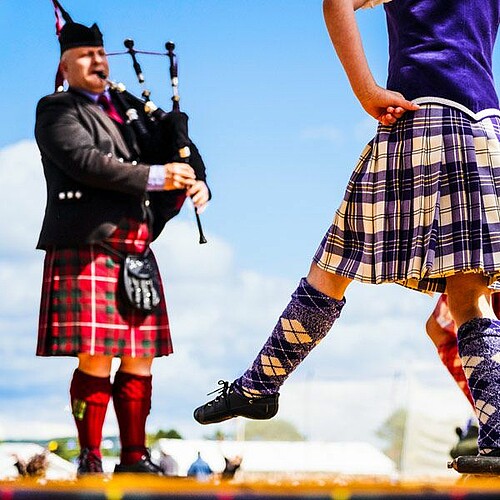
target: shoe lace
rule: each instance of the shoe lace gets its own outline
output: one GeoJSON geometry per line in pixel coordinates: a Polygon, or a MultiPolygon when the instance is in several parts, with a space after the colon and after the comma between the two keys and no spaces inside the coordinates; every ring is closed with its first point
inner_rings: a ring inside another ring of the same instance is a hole
{"type": "Polygon", "coordinates": [[[222,386],[210,392],[206,395],[216,394],[214,393],[219,393],[219,395],[215,397],[214,402],[216,402],[222,399],[225,399],[228,395],[230,385],[229,381],[219,380],[218,385],[222,386]]]}

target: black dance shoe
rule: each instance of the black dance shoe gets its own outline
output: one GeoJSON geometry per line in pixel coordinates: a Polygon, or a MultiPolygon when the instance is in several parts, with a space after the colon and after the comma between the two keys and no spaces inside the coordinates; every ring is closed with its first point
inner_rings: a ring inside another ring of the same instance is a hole
{"type": "Polygon", "coordinates": [[[150,456],[147,451],[141,458],[141,459],[133,464],[118,464],[115,466],[114,473],[146,473],[158,475],[162,476],[163,474],[162,469],[157,465],[152,462],[150,456]]]}
{"type": "Polygon", "coordinates": [[[86,475],[95,474],[103,474],[102,462],[100,457],[92,450],[88,448],[83,448],[78,458],[78,462],[77,475],[79,477],[86,475]]]}
{"type": "Polygon", "coordinates": [[[221,392],[216,398],[194,410],[194,419],[201,424],[209,424],[221,422],[237,416],[245,417],[250,419],[263,420],[270,419],[275,416],[278,410],[278,405],[279,393],[253,398],[248,398],[235,391],[234,384],[221,380],[217,383],[223,387],[213,392],[221,392]]]}

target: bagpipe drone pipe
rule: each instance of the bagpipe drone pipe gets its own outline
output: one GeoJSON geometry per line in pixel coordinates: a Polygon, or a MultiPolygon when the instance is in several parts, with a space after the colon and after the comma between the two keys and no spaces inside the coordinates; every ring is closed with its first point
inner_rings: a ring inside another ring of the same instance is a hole
{"type": "MultiPolygon", "coordinates": [[[[134,49],[134,41],[128,38],[123,42],[127,50],[123,52],[107,53],[107,56],[129,53],[132,58],[134,70],[141,86],[144,82],[144,77],[136,56],[137,53],[164,56],[168,56],[170,63],[170,76],[173,94],[172,99],[172,111],[166,112],[159,108],[150,100],[150,91],[144,88],[141,99],[128,92],[123,84],[112,82],[103,72],[98,76],[107,81],[118,105],[127,117],[126,125],[132,126],[137,140],[141,161],[153,164],[165,164],[171,162],[188,162],[193,169],[197,180],[206,181],[205,166],[197,148],[188,137],[188,116],[180,110],[179,104],[177,59],[174,51],[175,45],[172,41],[165,44],[166,52],[139,51],[134,49]]],[[[167,221],[178,214],[186,197],[186,190],[149,192],[150,201],[155,205],[155,214],[161,214],[161,218],[156,217],[153,223],[153,236],[157,237],[167,221]]],[[[56,18],[56,33],[59,38],[64,23],[73,23],[72,18],[58,0],[52,0],[56,18]]],[[[203,232],[199,215],[195,206],[195,212],[200,244],[207,242],[203,232]]],[[[60,65],[56,77],[56,90],[62,89],[62,73],[60,65]]]]}
{"type": "MultiPolygon", "coordinates": [[[[108,79],[106,74],[99,75],[108,81],[110,90],[122,112],[127,118],[127,124],[133,128],[139,148],[141,161],[152,164],[165,164],[171,162],[186,162],[193,168],[197,180],[206,181],[206,169],[202,158],[197,148],[188,135],[188,115],[180,111],[179,104],[177,65],[176,57],[173,51],[175,47],[174,42],[166,42],[167,53],[135,51],[133,39],[125,39],[124,44],[132,58],[134,67],[139,83],[144,84],[144,79],[141,68],[137,60],[136,53],[142,53],[168,56],[170,60],[170,75],[173,92],[172,101],[172,111],[167,112],[157,106],[151,101],[149,90],[144,89],[140,98],[129,92],[124,85],[108,79]]],[[[154,191],[149,193],[150,200],[154,204],[156,213],[161,213],[161,218],[156,218],[153,222],[153,233],[156,237],[160,233],[167,221],[179,213],[186,196],[185,190],[180,190],[168,191],[154,191]]],[[[200,244],[206,243],[199,215],[195,206],[195,212],[200,244]]]]}

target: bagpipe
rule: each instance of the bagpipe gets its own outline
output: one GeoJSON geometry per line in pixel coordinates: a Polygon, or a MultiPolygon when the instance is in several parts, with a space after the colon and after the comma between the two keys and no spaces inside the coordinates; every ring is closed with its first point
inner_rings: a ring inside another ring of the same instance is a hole
{"type": "MultiPolygon", "coordinates": [[[[152,164],[164,164],[172,162],[186,162],[193,168],[197,180],[206,181],[206,169],[202,158],[197,148],[188,136],[188,115],[180,110],[180,97],[178,91],[178,66],[174,43],[169,41],[165,43],[166,52],[139,51],[134,48],[134,41],[126,38],[124,45],[127,51],[107,53],[107,56],[130,54],[138,81],[142,86],[145,81],[140,64],[137,59],[137,54],[145,54],[169,57],[169,69],[172,92],[172,109],[169,113],[155,105],[150,97],[150,91],[144,88],[140,98],[126,90],[125,85],[108,79],[108,75],[100,74],[101,78],[107,81],[110,90],[123,115],[127,117],[126,125],[132,128],[136,137],[141,161],[152,164]]],[[[161,213],[161,219],[153,220],[153,234],[157,236],[163,228],[166,222],[178,214],[186,197],[185,190],[168,191],[154,191],[149,193],[149,198],[156,208],[156,212],[161,213]]],[[[62,7],[58,0],[52,0],[56,11],[56,30],[59,34],[61,28],[58,11],[66,22],[72,22],[71,17],[62,7]]],[[[200,217],[195,206],[194,210],[199,236],[199,243],[204,245],[207,241],[204,235],[200,217]]]]}
{"type": "MultiPolygon", "coordinates": [[[[165,44],[166,53],[138,51],[134,49],[134,41],[128,38],[123,42],[127,50],[121,53],[112,53],[107,55],[116,55],[128,52],[131,56],[135,73],[140,84],[144,84],[144,78],[141,67],[137,59],[136,53],[143,53],[168,56],[170,63],[169,71],[173,94],[172,98],[172,109],[169,113],[154,104],[149,90],[144,89],[140,98],[127,91],[125,85],[107,79],[106,75],[99,75],[107,80],[111,91],[122,112],[127,118],[127,122],[133,129],[139,145],[141,160],[153,164],[165,164],[173,161],[189,163],[195,172],[197,180],[206,181],[205,165],[197,148],[188,136],[188,115],[180,110],[180,97],[178,91],[178,72],[177,59],[174,52],[175,44],[170,41],[165,44]]],[[[163,224],[177,214],[183,201],[184,189],[164,192],[150,192],[150,199],[159,207],[164,219],[156,224],[163,224]]],[[[204,235],[199,214],[195,208],[195,212],[200,244],[208,242],[204,235]]],[[[154,227],[154,233],[160,232],[162,228],[154,227]]]]}

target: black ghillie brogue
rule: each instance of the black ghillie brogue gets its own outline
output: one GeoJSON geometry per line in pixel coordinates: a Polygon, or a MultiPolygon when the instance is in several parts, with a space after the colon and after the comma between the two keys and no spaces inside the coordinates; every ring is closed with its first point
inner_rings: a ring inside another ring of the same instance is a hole
{"type": "Polygon", "coordinates": [[[214,392],[219,392],[219,396],[194,410],[194,419],[201,424],[209,424],[221,422],[235,417],[240,416],[251,419],[262,420],[270,419],[275,416],[278,410],[278,405],[279,393],[267,395],[261,397],[249,398],[243,395],[235,389],[234,383],[230,384],[226,381],[221,380],[217,383],[222,386],[214,392]]]}
{"type": "Polygon", "coordinates": [[[149,452],[146,450],[144,454],[139,461],[132,464],[118,464],[115,466],[114,473],[145,473],[158,475],[162,476],[163,474],[162,469],[157,465],[152,462],[149,452]]]}

